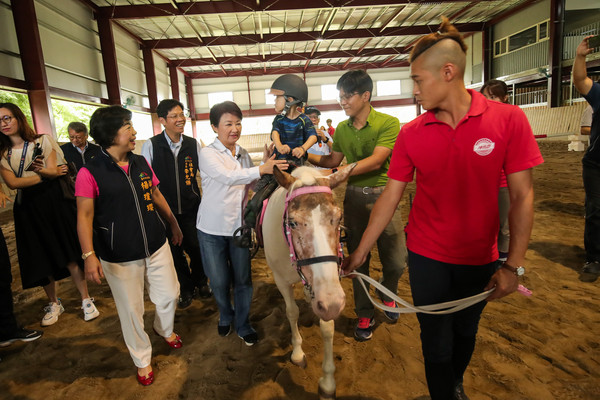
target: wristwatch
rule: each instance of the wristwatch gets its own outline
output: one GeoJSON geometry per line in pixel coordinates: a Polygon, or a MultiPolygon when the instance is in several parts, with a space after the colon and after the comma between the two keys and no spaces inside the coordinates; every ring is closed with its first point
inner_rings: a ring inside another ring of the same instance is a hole
{"type": "Polygon", "coordinates": [[[85,260],[90,256],[96,252],[92,250],[92,251],[87,252],[82,254],[81,258],[84,260],[85,260]]]}
{"type": "Polygon", "coordinates": [[[518,277],[524,275],[525,271],[525,268],[521,266],[515,267],[511,266],[505,262],[501,265],[501,268],[505,268],[512,272],[518,277]]]}
{"type": "Polygon", "coordinates": [[[326,138],[322,141],[325,143],[328,143],[329,142],[329,138],[328,137],[324,137],[326,138]]]}

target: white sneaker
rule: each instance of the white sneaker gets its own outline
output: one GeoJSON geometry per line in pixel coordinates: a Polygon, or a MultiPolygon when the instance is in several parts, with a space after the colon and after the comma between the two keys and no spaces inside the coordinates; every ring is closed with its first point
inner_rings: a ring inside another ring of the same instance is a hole
{"type": "Polygon", "coordinates": [[[82,307],[84,315],[84,320],[86,321],[90,321],[98,317],[99,316],[99,312],[95,306],[94,303],[94,298],[87,298],[82,301],[82,307]]]}
{"type": "Polygon", "coordinates": [[[41,325],[44,326],[49,326],[54,324],[58,321],[58,317],[64,312],[64,308],[61,302],[58,298],[58,303],[52,302],[47,306],[43,309],[46,313],[42,320],[41,325]]]}

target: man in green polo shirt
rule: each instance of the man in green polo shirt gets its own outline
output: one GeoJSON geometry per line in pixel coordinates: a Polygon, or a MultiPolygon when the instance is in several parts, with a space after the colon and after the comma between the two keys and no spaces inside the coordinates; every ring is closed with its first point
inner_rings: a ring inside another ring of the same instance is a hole
{"type": "MultiPolygon", "coordinates": [[[[368,224],[371,209],[387,183],[387,174],[392,150],[400,128],[398,119],[374,110],[370,103],[373,86],[371,77],[364,70],[351,70],[344,74],[337,82],[340,104],[349,118],[337,126],[331,155],[322,156],[309,155],[309,161],[313,164],[327,168],[336,168],[346,156],[348,163],[357,163],[349,178],[344,201],[344,223],[350,232],[347,245],[349,252],[353,252],[358,246],[361,236],[368,224]]],[[[406,262],[406,250],[403,229],[399,213],[395,213],[393,218],[377,241],[378,250],[383,269],[382,284],[393,293],[397,292],[398,281],[404,270],[406,262]]],[[[365,341],[371,339],[374,322],[374,308],[360,284],[355,279],[353,283],[355,304],[355,311],[359,319],[354,334],[356,340],[365,341]]],[[[369,275],[369,256],[365,262],[357,271],[369,275]]],[[[385,305],[396,307],[395,301],[379,293],[385,305]]],[[[385,312],[386,317],[394,323],[398,320],[399,313],[385,312]]]]}

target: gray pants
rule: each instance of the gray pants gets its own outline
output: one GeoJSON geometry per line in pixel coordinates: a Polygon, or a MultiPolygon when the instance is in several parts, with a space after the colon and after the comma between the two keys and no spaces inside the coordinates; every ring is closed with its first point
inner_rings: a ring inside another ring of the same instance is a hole
{"type": "MultiPolygon", "coordinates": [[[[404,233],[400,213],[398,209],[390,222],[377,240],[377,246],[383,274],[382,284],[393,293],[397,293],[398,282],[405,268],[407,255],[404,233]]],[[[350,254],[357,248],[363,233],[367,227],[371,211],[383,188],[365,188],[348,185],[344,201],[344,225],[350,230],[347,244],[350,254]]],[[[353,287],[356,314],[360,318],[371,318],[374,314],[374,307],[368,298],[364,290],[358,281],[354,278],[353,287]]],[[[369,275],[370,254],[365,263],[358,268],[358,272],[369,275]]],[[[384,295],[384,301],[392,300],[384,295]]]]}
{"type": "Polygon", "coordinates": [[[498,237],[498,252],[508,253],[509,248],[510,234],[508,217],[510,205],[510,200],[509,191],[507,187],[501,187],[499,190],[498,200],[499,202],[499,211],[500,227],[498,237]]]}

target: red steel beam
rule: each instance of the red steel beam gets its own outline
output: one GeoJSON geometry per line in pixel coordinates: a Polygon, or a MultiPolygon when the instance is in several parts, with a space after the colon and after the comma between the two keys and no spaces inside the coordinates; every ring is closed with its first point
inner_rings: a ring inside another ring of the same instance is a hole
{"type": "Polygon", "coordinates": [[[257,63],[276,61],[298,61],[335,58],[358,57],[370,57],[384,55],[384,56],[405,54],[407,48],[403,47],[394,47],[392,48],[381,48],[365,50],[363,53],[358,53],[362,50],[351,50],[329,51],[317,52],[312,55],[308,52],[300,53],[269,54],[263,59],[261,54],[244,56],[218,57],[216,61],[211,58],[198,58],[178,60],[170,60],[169,63],[178,67],[188,67],[214,65],[257,63]]]}
{"type": "MultiPolygon", "coordinates": [[[[143,45],[156,49],[165,49],[187,47],[220,46],[231,45],[253,45],[261,43],[302,42],[318,40],[316,39],[321,36],[320,31],[306,31],[302,32],[293,32],[270,34],[250,34],[230,36],[225,36],[203,37],[202,43],[197,37],[163,39],[155,40],[145,40],[143,45]]],[[[421,35],[428,34],[435,31],[439,28],[439,24],[434,25],[419,25],[389,28],[382,32],[376,29],[359,29],[328,31],[322,36],[323,40],[368,38],[381,37],[393,37],[411,35],[421,35]]],[[[484,23],[459,23],[454,26],[461,32],[481,31],[484,27],[484,23]]]]}
{"type": "MultiPolygon", "coordinates": [[[[241,76],[277,75],[289,73],[295,73],[299,74],[313,72],[325,72],[334,71],[338,72],[341,70],[339,64],[335,65],[325,65],[321,66],[317,65],[309,66],[305,72],[304,66],[292,67],[250,69],[238,70],[228,70],[228,76],[232,77],[241,76]]],[[[410,64],[406,61],[397,61],[395,62],[391,62],[382,67],[381,63],[356,63],[348,65],[350,69],[371,69],[407,67],[410,64]]],[[[189,76],[194,79],[222,77],[222,71],[211,71],[209,72],[189,72],[189,76]]]]}
{"type": "Polygon", "coordinates": [[[190,111],[190,117],[192,120],[196,120],[197,118],[195,110],[194,96],[193,92],[193,88],[192,79],[190,76],[186,76],[185,81],[188,107],[190,111]]]}
{"type": "Polygon", "coordinates": [[[103,63],[108,96],[110,104],[117,105],[121,104],[120,84],[114,38],[110,19],[104,18],[99,18],[97,21],[103,63]]]}
{"type": "Polygon", "coordinates": [[[177,67],[172,65],[169,65],[169,72],[170,82],[171,88],[172,98],[178,101],[180,101],[180,92],[179,88],[178,71],[177,67]]]}
{"type": "MultiPolygon", "coordinates": [[[[98,16],[114,19],[129,19],[155,17],[166,17],[180,15],[196,15],[256,12],[314,9],[328,9],[334,7],[361,7],[396,6],[405,4],[414,3],[414,0],[309,0],[297,1],[263,0],[259,2],[255,0],[225,0],[219,1],[177,2],[178,9],[174,8],[170,3],[115,6],[107,6],[99,7],[98,16]]],[[[457,0],[436,0],[435,3],[453,3],[457,0]]],[[[490,0],[478,0],[482,1],[492,1],[490,0]]]]}
{"type": "Polygon", "coordinates": [[[38,134],[48,134],[56,138],[53,115],[43,53],[35,9],[34,0],[11,0],[11,7],[21,59],[22,67],[27,89],[34,127],[38,134]]]}
{"type": "Polygon", "coordinates": [[[158,97],[156,75],[152,49],[147,48],[143,47],[142,50],[146,84],[147,89],[150,108],[154,114],[158,105],[158,97]]]}

